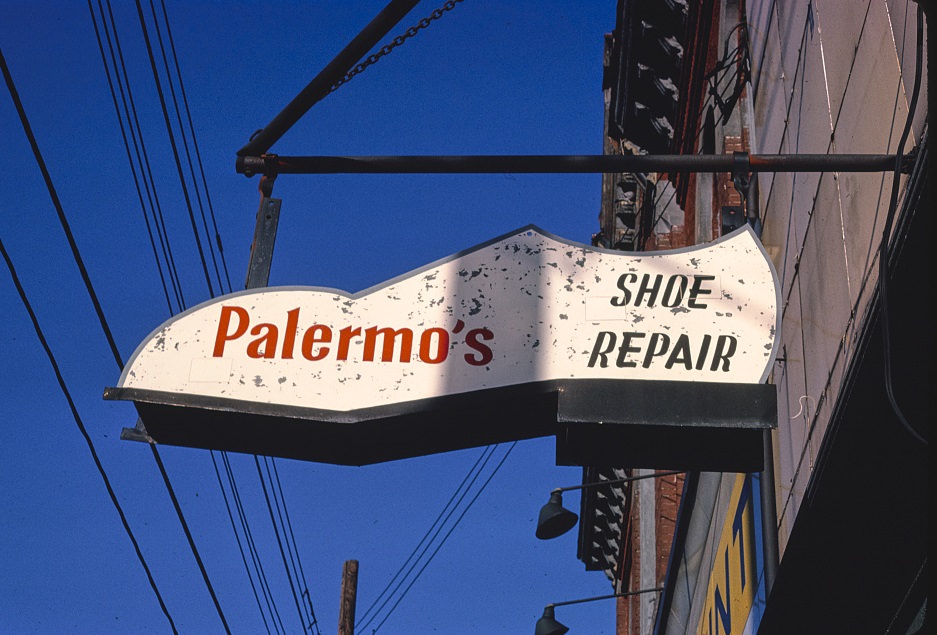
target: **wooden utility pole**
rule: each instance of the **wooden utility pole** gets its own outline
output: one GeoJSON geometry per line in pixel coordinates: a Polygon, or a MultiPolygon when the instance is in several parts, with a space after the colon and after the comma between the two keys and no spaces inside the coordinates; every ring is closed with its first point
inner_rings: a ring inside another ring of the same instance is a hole
{"type": "Polygon", "coordinates": [[[355,610],[356,606],[356,594],[358,571],[358,560],[350,560],[344,562],[341,590],[341,602],[338,626],[338,635],[354,635],[355,610]]]}

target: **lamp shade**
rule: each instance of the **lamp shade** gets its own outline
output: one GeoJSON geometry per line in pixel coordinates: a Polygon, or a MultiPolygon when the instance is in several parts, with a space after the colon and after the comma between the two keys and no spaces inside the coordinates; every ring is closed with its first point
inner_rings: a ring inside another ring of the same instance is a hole
{"type": "Polygon", "coordinates": [[[564,508],[562,500],[562,491],[554,490],[550,495],[548,503],[542,507],[539,515],[536,533],[536,537],[540,539],[549,539],[557,537],[569,531],[578,522],[578,517],[575,513],[564,508]]]}
{"type": "Polygon", "coordinates": [[[537,622],[535,628],[535,635],[562,635],[568,632],[569,628],[555,620],[554,605],[547,605],[544,609],[543,615],[537,622]]]}

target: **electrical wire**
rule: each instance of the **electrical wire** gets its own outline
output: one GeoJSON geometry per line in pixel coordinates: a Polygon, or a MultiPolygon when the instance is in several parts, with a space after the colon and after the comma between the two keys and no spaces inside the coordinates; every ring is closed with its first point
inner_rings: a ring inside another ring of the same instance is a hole
{"type": "MultiPolygon", "coordinates": [[[[885,635],[892,633],[892,628],[907,604],[920,580],[923,574],[926,581],[927,573],[927,562],[928,558],[925,556],[913,579],[907,589],[900,603],[896,608],[888,626],[885,631],[885,635]]],[[[926,616],[926,596],[923,604],[919,610],[915,620],[905,632],[912,635],[916,633],[924,632],[923,623],[926,616]],[[914,628],[915,622],[917,622],[920,628],[914,628]]]]}
{"type": "MultiPolygon", "coordinates": [[[[251,550],[251,558],[257,578],[262,587],[264,598],[269,612],[275,626],[279,619],[278,611],[270,593],[269,586],[254,544],[248,521],[240,504],[237,484],[233,473],[230,468],[226,470],[225,474],[233,494],[238,502],[239,507],[238,512],[238,518],[241,524],[247,542],[251,550]]],[[[118,52],[121,62],[121,67],[124,71],[124,80],[127,85],[128,92],[131,96],[131,100],[130,104],[133,114],[133,121],[137,123],[137,128],[139,128],[135,107],[132,100],[132,93],[130,93],[130,85],[129,78],[126,77],[126,69],[123,64],[123,55],[119,45],[119,40],[117,34],[116,26],[113,26],[114,38],[118,46],[118,52]]],[[[243,551],[243,546],[238,535],[236,527],[233,526],[236,540],[241,551],[241,558],[248,576],[249,580],[252,584],[252,589],[255,594],[255,600],[260,606],[260,600],[256,593],[256,588],[253,584],[253,577],[247,564],[247,559],[243,551]]],[[[165,258],[166,265],[169,269],[169,274],[171,279],[178,281],[179,278],[174,259],[171,256],[171,248],[168,255],[170,256],[165,258]]],[[[160,235],[161,239],[165,235],[166,244],[169,245],[168,235],[165,230],[165,221],[161,211],[158,205],[158,198],[156,198],[158,214],[163,230],[160,235]]],[[[185,300],[178,293],[177,298],[179,310],[184,310],[186,306],[185,300]]],[[[193,143],[195,147],[196,156],[200,158],[193,130],[193,143]]],[[[184,96],[184,86],[180,74],[178,82],[181,90],[184,96]]],[[[156,259],[158,268],[162,271],[163,266],[158,257],[156,259]]],[[[233,520],[233,515],[229,506],[228,511],[229,520],[233,520]]],[[[266,616],[261,608],[261,619],[266,623],[266,616]]],[[[109,15],[113,24],[113,15],[110,11],[111,6],[108,2],[109,15]]],[[[222,485],[222,496],[227,502],[227,496],[222,485]]],[[[221,247],[220,235],[215,238],[219,245],[219,251],[221,247]]],[[[170,314],[175,314],[171,302],[169,305],[170,314]]],[[[156,192],[155,181],[152,186],[154,197],[156,192]]],[[[211,456],[216,470],[217,466],[214,455],[211,456]]],[[[220,276],[217,272],[217,262],[213,260],[216,270],[216,275],[220,276]]],[[[186,153],[187,157],[191,157],[186,144],[186,153]]],[[[200,164],[200,169],[202,173],[204,182],[204,171],[200,164]]],[[[205,188],[206,198],[208,195],[207,184],[205,188]]],[[[148,169],[147,171],[152,181],[152,174],[148,169]]],[[[228,278],[227,273],[226,264],[225,267],[225,277],[228,278]]],[[[142,131],[139,134],[142,146],[142,131]]],[[[101,12],[103,17],[105,15],[102,7],[101,12]]],[[[191,127],[191,116],[188,117],[191,127]]],[[[150,166],[147,158],[147,169],[150,166]]],[[[178,110],[178,103],[174,101],[178,110]]],[[[167,17],[167,30],[169,29],[167,17]]],[[[176,68],[178,71],[178,63],[176,63],[176,68]]],[[[230,288],[230,280],[228,279],[228,284],[230,288]]],[[[282,630],[282,622],[280,622],[280,627],[282,630]]],[[[126,117],[130,118],[129,113],[126,117]]],[[[197,188],[195,193],[198,195],[197,188]]],[[[221,262],[224,264],[223,257],[221,262]]],[[[117,65],[115,60],[115,69],[117,65]]]]}
{"type": "MultiPolygon", "coordinates": [[[[181,287],[178,273],[172,253],[171,246],[165,227],[165,219],[162,213],[155,183],[149,165],[149,160],[145,149],[130,85],[123,59],[123,54],[120,43],[110,4],[106,13],[99,0],[98,3],[101,14],[115,72],[119,67],[123,72],[123,76],[118,74],[117,80],[121,93],[125,116],[131,129],[134,146],[137,154],[137,159],[141,166],[141,172],[150,177],[144,183],[154,216],[157,220],[156,225],[160,242],[163,247],[163,259],[165,265],[161,262],[154,246],[154,254],[161,279],[165,280],[167,276],[173,283],[178,310],[186,309],[186,303],[181,294],[181,287]],[[107,27],[107,19],[109,15],[111,20],[113,33],[113,42],[107,27]],[[163,271],[164,265],[168,270],[168,274],[164,275],[163,271]],[[127,87],[126,95],[123,87],[125,83],[127,87]],[[128,95],[131,102],[127,104],[128,95]],[[141,147],[143,155],[141,159],[141,147]]],[[[229,290],[231,286],[226,264],[223,254],[223,247],[210,198],[192,121],[178,64],[178,60],[172,40],[172,36],[165,5],[161,6],[168,40],[172,49],[171,54],[177,77],[177,82],[185,109],[185,115],[190,133],[191,144],[186,136],[180,108],[166,55],[163,37],[160,30],[155,8],[151,1],[150,6],[156,30],[160,54],[166,74],[168,78],[169,88],[176,114],[176,120],[182,133],[182,145],[194,185],[195,196],[201,213],[202,223],[206,236],[210,236],[205,216],[205,207],[202,203],[202,197],[195,174],[190,146],[194,146],[194,154],[198,163],[198,167],[204,189],[204,196],[210,211],[215,234],[215,241],[218,246],[221,265],[224,270],[224,278],[227,282],[229,290]]],[[[272,620],[278,613],[269,593],[269,586],[267,582],[255,548],[251,539],[252,558],[257,576],[263,587],[265,599],[268,604],[268,610],[272,620]]],[[[102,60],[108,73],[108,79],[122,131],[125,136],[125,147],[127,146],[126,135],[123,128],[123,118],[119,108],[116,104],[117,100],[113,87],[113,83],[100,39],[100,33],[94,13],[89,1],[89,5],[99,42],[99,48],[102,52],[102,60]]],[[[211,241],[207,241],[212,258],[212,263],[219,286],[223,290],[224,286],[218,264],[218,260],[214,256],[214,251],[211,247],[211,241]]],[[[241,509],[238,518],[242,524],[242,528],[247,539],[251,534],[246,516],[241,509]]],[[[226,474],[232,493],[237,494],[237,484],[233,472],[227,469],[226,474]]],[[[249,580],[253,584],[253,577],[247,564],[247,559],[242,550],[241,557],[247,571],[249,580]]],[[[305,586],[308,600],[308,608],[313,624],[315,621],[311,599],[305,586]]],[[[151,56],[151,70],[154,70],[154,78],[159,88],[159,78],[156,74],[152,56],[152,49],[149,49],[151,56]]],[[[171,315],[175,313],[164,286],[164,294],[167,298],[167,303],[171,315]]],[[[164,106],[164,120],[167,124],[167,128],[172,136],[172,127],[168,123],[167,111],[164,106]]],[[[191,222],[197,244],[201,243],[195,224],[191,222]]],[[[200,257],[203,267],[203,271],[207,271],[207,265],[200,249],[200,257]]],[[[185,188],[185,182],[179,167],[179,162],[177,156],[177,170],[185,188]]],[[[128,149],[128,158],[135,176],[136,170],[128,149]]],[[[243,546],[235,528],[235,535],[239,545],[239,549],[243,550],[243,546]]],[[[228,507],[229,520],[233,521],[234,515],[228,507]]],[[[148,232],[150,226],[148,217],[144,211],[144,217],[147,222],[148,232]]],[[[222,485],[222,495],[227,501],[227,496],[222,485]]],[[[282,504],[278,504],[285,509],[286,501],[282,499],[282,504]]],[[[142,197],[139,193],[139,182],[137,182],[138,195],[142,202],[142,197]]],[[[261,609],[262,619],[266,622],[266,617],[261,609]]],[[[209,290],[213,295],[213,291],[209,281],[209,290]]],[[[255,596],[255,601],[260,604],[259,597],[255,596]]],[[[190,221],[192,221],[192,213],[190,208],[190,221]]],[[[257,588],[252,586],[255,593],[257,588]]],[[[153,244],[151,231],[151,245],[153,244]]],[[[212,455],[213,463],[216,459],[212,455]]],[[[138,6],[138,18],[140,13],[138,6]]]]}
{"type": "MultiPolygon", "coordinates": [[[[113,67],[113,74],[120,92],[123,111],[118,108],[117,115],[119,122],[126,118],[140,172],[160,246],[173,288],[177,306],[181,308],[186,304],[169,238],[161,203],[143,135],[119,36],[111,4],[108,0],[106,13],[101,0],[97,0],[101,17],[102,29],[106,38],[113,67]]],[[[114,84],[111,80],[106,57],[102,55],[102,62],[108,75],[109,86],[114,84]]],[[[89,9],[97,31],[97,20],[89,1],[89,9]]],[[[159,255],[154,253],[159,270],[162,271],[159,255]]],[[[131,169],[134,169],[133,159],[130,159],[131,169]]],[[[170,313],[174,312],[170,303],[170,313]]]]}
{"type": "Polygon", "coordinates": [[[302,590],[301,596],[306,599],[306,605],[308,612],[308,621],[311,628],[317,633],[319,632],[317,621],[308,586],[303,569],[295,536],[289,516],[288,510],[285,503],[285,497],[282,490],[282,485],[278,474],[277,463],[273,457],[267,457],[268,463],[268,474],[271,467],[274,474],[272,480],[275,483],[277,494],[283,506],[282,509],[285,521],[284,525],[288,534],[287,536],[296,560],[294,570],[297,574],[302,590]]]}
{"type": "MultiPolygon", "coordinates": [[[[104,325],[106,322],[101,305],[91,285],[89,275],[80,254],[73,234],[65,216],[64,211],[39,148],[5,60],[0,52],[0,61],[5,81],[26,136],[55,209],[75,261],[85,285],[89,292],[90,298],[99,321],[104,325]]],[[[109,328],[105,328],[105,336],[115,360],[119,367],[123,368],[123,362],[112,334],[109,328]]]]}
{"type": "MultiPolygon", "coordinates": [[[[100,54],[105,67],[105,73],[114,107],[117,114],[119,127],[125,150],[131,169],[134,185],[141,208],[152,251],[158,260],[157,250],[153,232],[146,210],[137,169],[132,157],[126,129],[120,111],[112,78],[111,73],[108,67],[100,32],[90,0],[88,0],[88,5],[92,18],[92,22],[100,54]]],[[[158,267],[158,272],[163,291],[167,304],[171,305],[168,287],[162,268],[158,267]]]]}
{"type": "Polygon", "coordinates": [[[372,634],[377,632],[387,620],[406,596],[409,591],[438,553],[469,510],[474,504],[503,465],[506,460],[516,446],[518,442],[514,441],[510,446],[499,462],[469,502],[430,555],[418,572],[411,578],[410,582],[384,617],[372,631],[372,634]]]}
{"type": "Polygon", "coordinates": [[[228,481],[231,487],[242,528],[245,533],[245,539],[249,548],[253,565],[260,581],[265,601],[275,627],[278,627],[278,632],[286,632],[271,590],[248,522],[229,458],[226,452],[220,452],[228,481]]]}
{"type": "Polygon", "coordinates": [[[161,110],[171,146],[173,158],[187,210],[190,223],[194,236],[206,284],[210,295],[214,297],[214,288],[209,272],[200,234],[198,230],[191,199],[185,178],[178,147],[173,132],[166,99],[159,76],[152,44],[149,35],[143,10],[139,0],[135,0],[135,4],[144,39],[148,58],[156,86],[161,110]]]}
{"type": "MultiPolygon", "coordinates": [[[[143,568],[150,586],[164,615],[167,619],[174,634],[178,632],[172,617],[166,605],[127,518],[112,486],[92,440],[82,420],[52,351],[44,335],[35,313],[16,272],[13,263],[0,238],[0,252],[6,264],[21,301],[28,314],[40,343],[53,369],[56,379],[68,405],[79,431],[86,443],[98,472],[102,479],[112,504],[117,512],[124,530],[131,542],[138,560],[143,568]]],[[[0,61],[6,76],[7,68],[0,49],[0,61]]]]}
{"type": "Polygon", "coordinates": [[[894,395],[891,359],[891,340],[888,295],[889,276],[888,249],[890,241],[890,228],[898,208],[898,196],[904,148],[910,132],[920,92],[923,59],[923,35],[924,9],[919,3],[917,10],[916,51],[914,83],[905,125],[895,151],[896,156],[890,200],[879,249],[879,284],[880,316],[884,354],[884,374],[886,394],[890,405],[899,422],[913,438],[924,445],[928,445],[928,440],[908,420],[902,411],[894,395]]]}
{"type": "MultiPolygon", "coordinates": [[[[150,7],[156,39],[181,137],[181,145],[185,154],[193,184],[194,195],[200,211],[203,228],[207,237],[211,236],[205,214],[205,208],[195,172],[189,140],[185,132],[186,127],[183,123],[181,110],[174,85],[178,84],[185,108],[185,116],[188,123],[195,155],[198,159],[204,190],[204,194],[211,212],[216,241],[219,246],[219,252],[223,250],[208,192],[190,113],[173,41],[165,3],[161,3],[164,23],[176,77],[176,82],[171,81],[173,73],[167,59],[166,49],[154,3],[150,0],[150,7]]],[[[192,229],[203,266],[203,271],[207,271],[207,264],[200,246],[201,242],[193,217],[192,209],[190,204],[171,125],[169,121],[164,94],[154,60],[153,48],[147,35],[147,29],[139,0],[137,1],[138,15],[144,32],[154,80],[157,85],[167,131],[170,136],[180,180],[186,197],[192,229]]],[[[270,497],[272,493],[273,505],[279,510],[283,510],[278,516],[271,515],[275,532],[279,535],[280,531],[277,527],[277,517],[283,530],[284,538],[290,535],[295,536],[290,523],[285,499],[280,488],[275,488],[268,468],[269,492],[262,472],[260,476],[265,494],[266,503],[270,506],[270,497]]],[[[292,588],[294,577],[304,590],[300,594],[307,598],[308,623],[317,630],[317,626],[311,599],[301,567],[298,551],[288,559],[284,558],[287,576],[292,588]]],[[[210,240],[208,240],[209,251],[219,288],[224,289],[221,273],[210,240]]],[[[226,264],[222,256],[221,260],[229,290],[231,286],[226,264]]],[[[213,289],[206,273],[210,294],[214,295],[213,289]]],[[[232,488],[237,486],[232,479],[232,488]]],[[[274,459],[267,459],[268,465],[274,459]]],[[[287,549],[290,550],[290,545],[287,541],[287,549]]]]}
{"type": "Polygon", "coordinates": [[[213,587],[208,577],[207,571],[196,546],[194,540],[170,481],[167,473],[155,444],[149,443],[151,453],[157,464],[165,486],[170,496],[171,501],[182,526],[185,535],[202,576],[226,633],[230,634],[231,632],[225,616],[213,587]]]}
{"type": "Polygon", "coordinates": [[[260,478],[263,494],[273,527],[278,548],[285,568],[287,572],[287,576],[292,596],[303,628],[303,632],[306,632],[306,620],[302,610],[300,601],[294,583],[293,577],[290,573],[290,569],[278,526],[271,503],[263,473],[261,466],[260,458],[254,454],[254,460],[257,471],[260,478]]]}
{"type": "MultiPolygon", "coordinates": [[[[124,364],[83,260],[44,160],[41,153],[4,58],[0,52],[0,63],[7,86],[12,98],[25,134],[29,143],[51,199],[87,292],[93,305],[101,327],[118,367],[122,369],[124,364]]],[[[227,632],[230,632],[223,613],[181,509],[178,504],[167,473],[155,445],[150,444],[151,450],[164,483],[176,510],[180,522],[205,583],[227,632]]]]}
{"type": "Polygon", "coordinates": [[[229,292],[233,290],[224,253],[222,238],[218,228],[217,221],[208,186],[197,138],[179,65],[165,2],[161,0],[161,7],[176,75],[179,79],[179,87],[185,114],[202,183],[202,189],[204,193],[212,224],[213,231],[229,292]]]}
{"type": "MultiPolygon", "coordinates": [[[[163,247],[165,265],[169,270],[168,276],[173,283],[178,310],[183,310],[187,307],[185,300],[181,293],[179,278],[168,237],[165,231],[165,221],[162,214],[156,189],[155,182],[150,187],[150,182],[153,181],[145,148],[142,132],[138,132],[139,126],[132,92],[123,61],[123,55],[116,26],[111,27],[114,33],[113,42],[107,27],[106,19],[109,14],[113,24],[113,13],[105,13],[104,9],[99,0],[98,4],[104,24],[104,30],[106,34],[115,72],[119,68],[123,70],[123,82],[119,74],[117,79],[121,92],[122,102],[124,106],[124,112],[131,130],[138,160],[141,164],[141,172],[149,175],[149,180],[145,180],[148,197],[154,210],[154,216],[158,216],[157,228],[163,228],[159,233],[160,242],[163,247]],[[117,51],[116,56],[114,50],[116,41],[117,51]],[[125,83],[127,87],[126,94],[123,87],[125,83]],[[142,146],[143,157],[140,156],[142,146]],[[120,62],[119,66],[117,59],[118,55],[120,62]],[[139,145],[136,138],[140,139],[139,145]],[[127,101],[129,95],[129,106],[127,101]],[[145,161],[145,172],[143,165],[145,161]],[[155,207],[153,202],[155,196],[155,207]]],[[[260,599],[243,549],[243,545],[234,523],[234,516],[230,508],[228,497],[220,480],[220,475],[214,453],[211,454],[213,465],[219,478],[219,483],[238,546],[252,590],[266,628],[269,633],[269,627],[266,616],[260,604],[260,599]]],[[[123,118],[114,93],[113,82],[100,39],[100,31],[97,24],[98,21],[89,0],[89,11],[91,12],[100,50],[107,75],[119,121],[121,125],[121,131],[124,138],[125,148],[127,145],[126,133],[123,124],[123,118]]],[[[264,585],[264,595],[271,618],[276,625],[276,611],[275,606],[271,606],[271,600],[262,567],[258,561],[255,548],[252,552],[252,559],[260,583],[264,585]]],[[[167,276],[163,274],[164,265],[154,247],[154,256],[161,279],[165,280],[167,276]]],[[[250,531],[242,509],[238,516],[245,530],[246,539],[250,539],[250,531]]],[[[232,473],[228,471],[226,475],[229,479],[229,484],[233,493],[237,494],[237,486],[232,473]]],[[[128,159],[131,165],[137,185],[138,193],[140,188],[136,173],[135,165],[128,149],[128,159]]],[[[167,304],[170,314],[176,313],[166,292],[164,283],[164,293],[167,297],[167,304]]],[[[144,209],[144,216],[149,232],[149,221],[144,209]]],[[[184,95],[184,89],[180,78],[180,87],[184,95]]],[[[220,235],[217,240],[221,251],[220,235]]],[[[196,155],[200,157],[196,143],[196,155]]],[[[227,270],[225,264],[225,276],[227,279],[227,270]]],[[[204,183],[204,172],[202,168],[203,181],[204,183]]],[[[193,144],[195,142],[193,130],[193,144]]],[[[150,236],[152,245],[152,231],[150,236]]],[[[110,11],[110,3],[107,7],[110,11]]],[[[143,203],[141,196],[141,207],[143,203]]],[[[227,281],[230,287],[230,280],[227,281]]],[[[224,260],[222,255],[222,264],[224,260]]]]}
{"type": "Polygon", "coordinates": [[[260,597],[248,564],[244,549],[240,536],[237,531],[235,521],[231,509],[231,505],[224,487],[214,450],[210,450],[210,454],[217,481],[223,497],[224,502],[232,529],[236,540],[243,564],[248,574],[249,583],[253,594],[265,628],[268,634],[271,632],[267,619],[260,601],[260,597]]]}
{"type": "Polygon", "coordinates": [[[165,281],[168,276],[178,308],[186,305],[167,232],[165,222],[141,128],[117,30],[110,4],[106,13],[101,0],[97,1],[100,17],[101,27],[90,0],[88,0],[88,7],[107,79],[124,144],[151,244],[170,314],[174,312],[165,281]],[[101,37],[103,31],[111,61],[109,66],[101,37]],[[159,246],[158,251],[152,237],[152,228],[156,229],[159,246]],[[131,155],[127,138],[127,128],[134,148],[131,155]],[[146,203],[141,192],[141,181],[146,195],[146,203]],[[120,94],[119,102],[114,87],[115,83],[120,94]],[[164,260],[168,271],[164,276],[164,260]],[[151,214],[153,218],[152,226],[149,219],[151,214]],[[159,259],[161,251],[163,260],[159,259]]]}
{"type": "MultiPolygon", "coordinates": [[[[175,298],[179,311],[186,308],[172,251],[165,229],[165,223],[138,119],[132,91],[124,62],[122,49],[110,5],[107,13],[99,0],[98,4],[102,26],[98,26],[98,18],[89,0],[88,4],[111,95],[144,217],[149,235],[154,257],[163,287],[169,313],[175,313],[165,282],[168,277],[172,283],[175,298]],[[152,230],[141,191],[140,179],[144,184],[165,261],[161,261],[153,239],[152,230]],[[126,128],[130,129],[137,161],[140,165],[139,175],[129,146],[126,128]],[[106,38],[112,64],[108,64],[101,36],[102,30],[106,38]],[[119,103],[114,86],[116,80],[121,97],[119,103]],[[122,123],[126,117],[127,127],[122,123]],[[109,15],[112,23],[106,22],[109,15]],[[169,269],[164,275],[164,267],[169,269]]],[[[256,589],[238,533],[235,528],[235,536],[255,599],[261,612],[261,617],[269,631],[256,589]]],[[[234,522],[227,496],[222,485],[221,490],[232,526],[234,522]]],[[[212,460],[220,482],[220,476],[213,453],[212,460]]],[[[235,491],[237,485],[231,484],[235,491]]],[[[262,580],[262,567],[260,573],[262,580]]]]}
{"type": "Polygon", "coordinates": [[[369,606],[357,619],[360,629],[369,624],[373,617],[369,618],[374,609],[381,610],[389,600],[385,600],[378,606],[382,599],[393,587],[395,592],[401,584],[394,585],[405,569],[409,572],[413,567],[407,568],[415,557],[419,560],[418,554],[425,553],[424,545],[433,533],[437,526],[444,522],[444,517],[448,518],[446,513],[457,499],[461,499],[477,477],[476,470],[480,471],[487,462],[494,450],[494,446],[487,446],[478,456],[475,462],[471,467],[423,536],[383,589],[369,606]]]}
{"type": "MultiPolygon", "coordinates": [[[[513,442],[484,482],[465,506],[436,545],[431,554],[429,551],[449,520],[457,510],[479,477],[499,446],[487,446],[476,461],[416,548],[404,565],[413,560],[406,572],[372,614],[376,600],[365,613],[372,615],[354,626],[359,630],[363,630],[380,616],[380,613],[399,591],[399,594],[378,624],[371,632],[375,633],[385,623],[435,557],[464,517],[504,463],[518,442],[513,442]],[[413,574],[414,570],[423,559],[422,566],[413,574]],[[413,555],[419,550],[419,555],[413,555]],[[400,591],[405,582],[406,586],[400,591]],[[428,552],[429,556],[423,560],[428,552]]],[[[384,596],[393,582],[392,580],[377,598],[384,596]]],[[[394,579],[400,576],[399,569],[394,579]]]]}
{"type": "MultiPolygon", "coordinates": [[[[167,54],[154,3],[150,0],[149,4],[153,22],[153,26],[163,67],[177,125],[181,140],[180,144],[185,156],[194,193],[193,197],[198,207],[203,229],[207,238],[211,236],[207,221],[203,199],[195,169],[185,124],[182,119],[182,113],[174,84],[179,83],[181,93],[181,75],[176,74],[177,82],[173,82],[173,75],[170,70],[167,54]]],[[[212,241],[207,239],[208,251],[215,274],[219,289],[224,290],[224,283],[221,276],[212,241]]],[[[171,51],[174,60],[174,67],[178,72],[178,62],[175,58],[175,49],[171,51]]],[[[167,34],[167,39],[171,39],[171,34],[167,34]]],[[[163,7],[165,16],[165,4],[163,7]]],[[[168,21],[166,27],[168,33],[168,21]]]]}

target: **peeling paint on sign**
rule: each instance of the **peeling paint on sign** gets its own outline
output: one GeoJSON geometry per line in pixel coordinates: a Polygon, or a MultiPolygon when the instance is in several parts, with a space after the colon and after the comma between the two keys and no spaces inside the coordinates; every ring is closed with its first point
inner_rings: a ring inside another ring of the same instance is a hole
{"type": "Polygon", "coordinates": [[[338,411],[343,411],[527,383],[568,378],[760,383],[766,379],[777,350],[778,288],[774,267],[747,226],[716,242],[696,248],[636,254],[604,250],[566,241],[530,226],[356,294],[315,287],[279,287],[235,293],[208,301],[163,323],[140,346],[121,375],[119,387],[338,411]]]}

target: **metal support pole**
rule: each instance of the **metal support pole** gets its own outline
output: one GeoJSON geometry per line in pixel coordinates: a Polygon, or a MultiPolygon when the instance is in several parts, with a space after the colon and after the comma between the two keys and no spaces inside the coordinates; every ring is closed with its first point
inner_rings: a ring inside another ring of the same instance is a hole
{"type": "Polygon", "coordinates": [[[778,528],[775,487],[774,463],[772,433],[770,429],[764,429],[763,434],[764,467],[760,477],[762,529],[766,598],[770,595],[777,573],[779,562],[778,528]]]}
{"type": "Polygon", "coordinates": [[[646,479],[657,478],[686,473],[684,470],[672,470],[674,471],[657,472],[642,475],[602,481],[558,488],[553,489],[551,492],[561,492],[598,487],[618,485],[646,479]]]}
{"type": "Polygon", "coordinates": [[[660,592],[664,590],[664,587],[654,587],[631,591],[591,597],[573,600],[557,602],[554,602],[546,606],[564,606],[622,597],[627,597],[649,593],[660,592]]]}
{"type": "Polygon", "coordinates": [[[358,572],[358,560],[349,560],[344,562],[341,590],[341,599],[339,620],[338,627],[338,635],[354,635],[354,628],[356,604],[356,595],[358,572]]]}
{"type": "MultiPolygon", "coordinates": [[[[281,156],[271,155],[239,155],[236,165],[237,172],[249,176],[259,174],[414,173],[433,174],[472,173],[476,174],[521,173],[626,173],[733,172],[738,168],[737,159],[732,155],[517,155],[419,156],[281,156]]],[[[880,154],[803,155],[748,155],[747,167],[750,173],[767,172],[891,172],[894,168],[896,155],[880,154]]],[[[911,169],[908,164],[901,169],[911,169]]]]}

